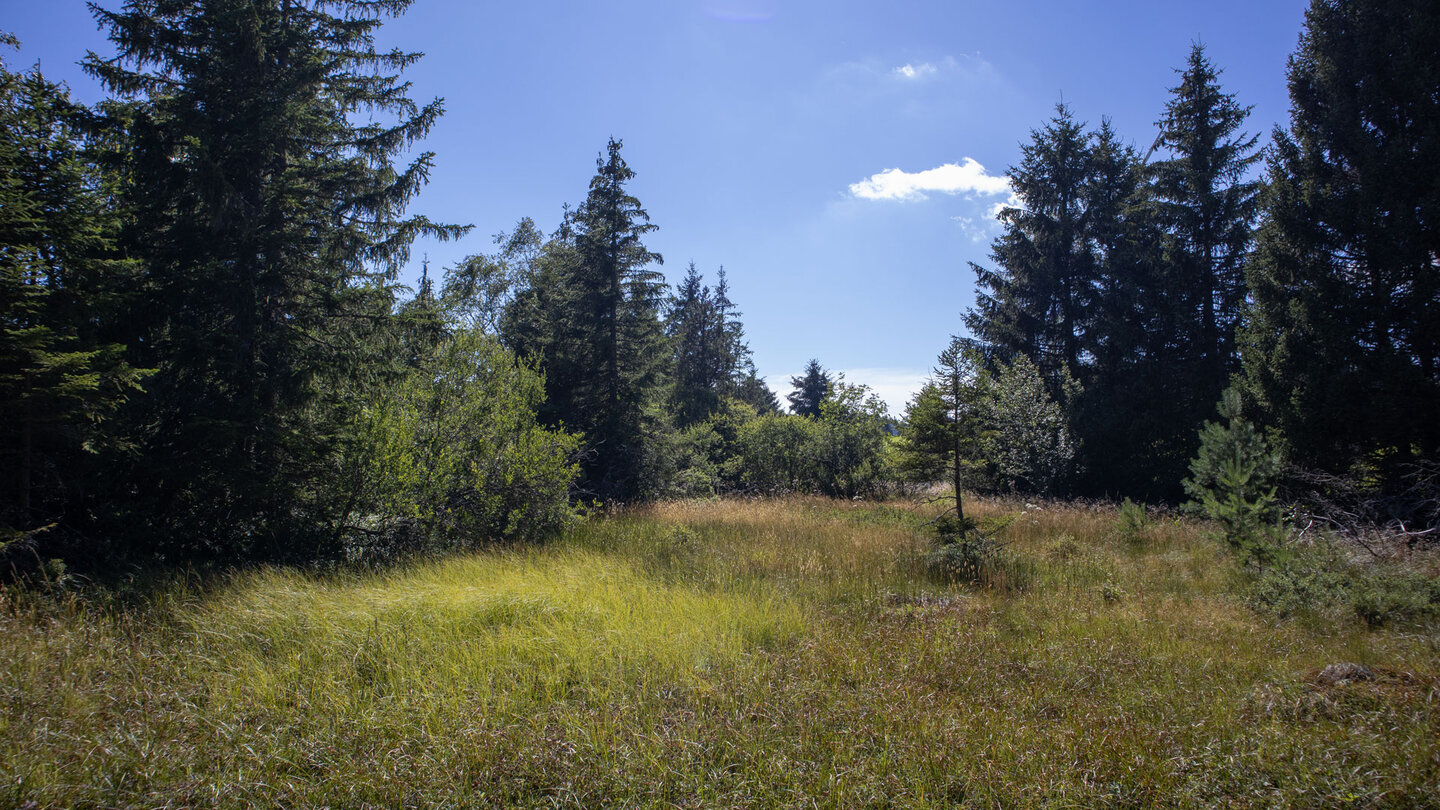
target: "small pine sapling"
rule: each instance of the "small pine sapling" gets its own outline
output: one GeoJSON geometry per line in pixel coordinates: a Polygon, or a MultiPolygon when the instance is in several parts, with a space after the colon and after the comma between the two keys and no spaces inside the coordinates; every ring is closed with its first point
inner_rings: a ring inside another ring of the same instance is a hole
{"type": "Polygon", "coordinates": [[[1185,491],[1203,514],[1220,524],[1223,538],[1248,561],[1262,569],[1278,557],[1283,528],[1280,520],[1281,509],[1276,496],[1276,483],[1281,465],[1279,454],[1271,448],[1257,428],[1242,416],[1240,395],[1232,387],[1223,393],[1218,409],[1223,422],[1206,422],[1200,433],[1201,444],[1197,457],[1190,463],[1191,477],[1184,482],[1185,491]]]}

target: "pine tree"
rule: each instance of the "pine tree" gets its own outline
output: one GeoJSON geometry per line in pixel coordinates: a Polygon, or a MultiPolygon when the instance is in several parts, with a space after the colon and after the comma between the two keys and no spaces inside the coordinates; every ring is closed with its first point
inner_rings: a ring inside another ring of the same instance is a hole
{"type": "Polygon", "coordinates": [[[1011,182],[1020,205],[1002,210],[1003,234],[993,243],[991,256],[998,268],[991,270],[972,263],[978,285],[976,305],[965,315],[965,323],[975,340],[1004,362],[1021,355],[1031,359],[1054,388],[1052,394],[1058,397],[1061,368],[1072,377],[1081,377],[1081,363],[1090,334],[1091,302],[1096,263],[1087,228],[1087,188],[1091,171],[1092,143],[1066,106],[1058,104],[1056,115],[1042,129],[1031,132],[1031,143],[1022,146],[1022,162],[1010,170],[1011,182]]]}
{"type": "Polygon", "coordinates": [[[1241,398],[1237,390],[1227,387],[1217,408],[1223,422],[1206,422],[1200,431],[1198,452],[1190,467],[1191,476],[1184,482],[1185,491],[1206,516],[1220,524],[1227,543],[1261,566],[1275,558],[1281,509],[1276,494],[1281,465],[1280,456],[1271,449],[1261,433],[1242,413],[1241,398]]]}
{"type": "Polygon", "coordinates": [[[1157,145],[1169,151],[1170,158],[1150,164],[1151,198],[1164,231],[1168,294],[1185,308],[1178,341],[1189,349],[1179,368],[1171,368],[1193,384],[1177,421],[1195,425],[1218,396],[1239,364],[1234,337],[1246,291],[1242,270],[1249,254],[1262,183],[1246,178],[1263,155],[1254,147],[1258,138],[1239,131],[1251,108],[1240,106],[1232,95],[1221,92],[1217,71],[1206,57],[1202,45],[1195,45],[1160,122],[1157,145]]]}
{"type": "Polygon", "coordinates": [[[453,237],[465,231],[404,213],[433,167],[428,151],[398,170],[391,161],[425,135],[443,110],[439,99],[420,107],[410,100],[399,76],[420,54],[375,50],[375,32],[384,17],[402,14],[410,0],[132,0],[115,13],[91,6],[118,50],[111,60],[90,54],[85,68],[130,101],[114,115],[130,146],[129,213],[134,225],[127,244],[145,262],[148,308],[137,314],[146,363],[159,367],[150,389],[146,459],[132,485],[147,497],[136,533],[174,541],[178,553],[212,556],[309,556],[320,549],[303,543],[331,508],[326,469],[342,447],[353,404],[346,392],[374,366],[376,325],[383,326],[393,300],[388,288],[417,234],[453,237]]]}
{"type": "Polygon", "coordinates": [[[820,365],[817,359],[811,359],[806,367],[802,376],[791,377],[791,384],[794,390],[787,396],[792,413],[800,416],[815,417],[820,416],[821,404],[829,393],[832,381],[830,377],[820,365]]]}
{"type": "Polygon", "coordinates": [[[546,401],[540,412],[547,423],[584,433],[586,448],[582,465],[582,490],[609,502],[641,496],[658,483],[651,471],[658,437],[670,429],[659,407],[668,364],[667,345],[659,313],[666,287],[656,266],[664,260],[644,246],[643,237],[657,228],[626,186],[635,176],[621,156],[622,142],[612,138],[597,165],[586,200],[572,212],[568,209],[560,227],[539,251],[530,285],[518,292],[502,318],[502,338],[519,353],[538,361],[546,376],[546,401]]]}
{"type": "Polygon", "coordinates": [[[1244,332],[1244,386],[1265,422],[1275,427],[1288,460],[1303,467],[1367,478],[1386,490],[1397,488],[1413,462],[1440,460],[1440,172],[1440,57],[1435,34],[1440,28],[1440,6],[1398,0],[1314,0],[1289,68],[1291,118],[1288,130],[1277,131],[1269,166],[1270,194],[1254,260],[1247,270],[1254,301],[1244,332]]]}
{"type": "MultiPolygon", "coordinates": [[[[0,555],[16,537],[32,537],[34,530],[64,522],[68,534],[86,530],[87,497],[99,473],[99,453],[124,443],[113,419],[117,408],[135,392],[143,375],[124,361],[125,346],[107,340],[112,325],[124,317],[126,300],[118,294],[132,268],[116,256],[114,246],[119,224],[106,199],[113,179],[99,168],[85,133],[89,112],[71,102],[64,88],[47,81],[38,71],[12,74],[0,59],[0,471],[0,555]]],[[[57,532],[50,533],[46,553],[59,553],[57,532]]],[[[12,38],[0,35],[0,44],[19,45],[12,38]]],[[[85,547],[73,551],[90,555],[101,550],[85,547]]]]}

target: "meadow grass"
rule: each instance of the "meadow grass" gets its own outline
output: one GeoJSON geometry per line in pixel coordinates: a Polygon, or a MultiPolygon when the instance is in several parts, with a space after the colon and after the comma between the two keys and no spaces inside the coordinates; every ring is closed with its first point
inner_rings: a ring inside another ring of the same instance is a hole
{"type": "Polygon", "coordinates": [[[1014,516],[1000,535],[1012,573],[993,588],[964,587],[926,577],[924,526],[934,507],[800,499],[662,503],[591,521],[545,548],[473,554],[368,573],[244,572],[203,584],[177,582],[124,601],[93,591],[63,595],[6,590],[0,619],[0,806],[575,806],[764,807],[1440,806],[1440,632],[1424,625],[1372,629],[1356,618],[1278,620],[1246,603],[1248,575],[1196,524],[1170,518],[1127,524],[1110,508],[978,500],[971,510],[981,517],[1014,516]],[[1371,667],[1373,679],[1329,685],[1316,675],[1341,660],[1371,667]]]}

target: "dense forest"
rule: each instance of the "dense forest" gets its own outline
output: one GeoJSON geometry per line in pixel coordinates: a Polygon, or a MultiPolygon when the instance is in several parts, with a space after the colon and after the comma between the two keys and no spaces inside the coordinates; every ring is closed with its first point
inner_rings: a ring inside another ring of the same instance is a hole
{"type": "Polygon", "coordinates": [[[708,278],[695,264],[671,287],[646,239],[658,227],[633,193],[620,139],[602,145],[593,176],[549,231],[524,217],[492,247],[406,289],[396,282],[417,237],[458,238],[471,228],[406,214],[432,172],[433,154],[415,150],[444,110],[412,100],[403,73],[421,54],[377,50],[376,29],[410,0],[130,2],[118,11],[95,10],[115,49],[84,62],[113,97],[85,107],[37,70],[0,69],[0,561],[14,572],[54,559],[99,572],[117,563],[349,562],[547,537],[594,508],[679,497],[806,492],[855,499],[943,485],[963,491],[1195,504],[1263,562],[1263,537],[1297,510],[1338,527],[1359,518],[1419,539],[1440,523],[1440,7],[1403,0],[1313,0],[1289,67],[1290,124],[1261,139],[1201,44],[1183,56],[1155,133],[1118,133],[1104,117],[1093,128],[1063,103],[1030,133],[1009,176],[1014,192],[986,266],[972,265],[979,294],[905,414],[890,414],[873,391],[814,362],[790,382],[789,414],[758,374],[723,268],[708,278]]]}

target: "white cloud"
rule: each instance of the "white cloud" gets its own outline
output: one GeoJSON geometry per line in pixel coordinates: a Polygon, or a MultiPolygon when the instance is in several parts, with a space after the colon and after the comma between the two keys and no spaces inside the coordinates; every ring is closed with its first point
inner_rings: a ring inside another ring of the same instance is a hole
{"type": "Polygon", "coordinates": [[[849,186],[850,193],[859,198],[873,200],[898,200],[907,201],[927,199],[927,192],[938,192],[948,194],[978,194],[987,195],[1010,194],[1012,190],[1007,177],[989,175],[980,163],[968,157],[960,164],[950,163],[920,172],[910,173],[897,168],[888,169],[849,186]]]}
{"type": "Polygon", "coordinates": [[[894,73],[907,80],[917,80],[936,75],[939,69],[936,65],[930,63],[912,64],[908,63],[894,69],[894,73]]]}
{"type": "Polygon", "coordinates": [[[995,203],[987,210],[987,217],[993,220],[997,220],[1002,212],[1006,208],[1017,208],[1021,207],[1021,201],[1017,194],[1012,191],[1007,200],[995,203]]]}

